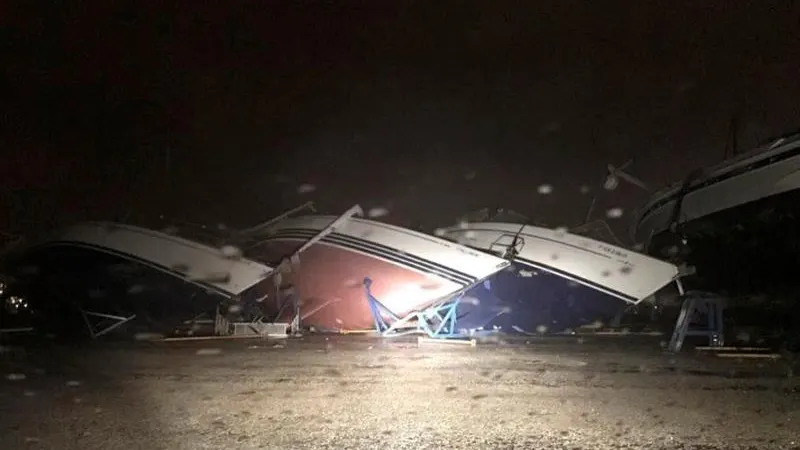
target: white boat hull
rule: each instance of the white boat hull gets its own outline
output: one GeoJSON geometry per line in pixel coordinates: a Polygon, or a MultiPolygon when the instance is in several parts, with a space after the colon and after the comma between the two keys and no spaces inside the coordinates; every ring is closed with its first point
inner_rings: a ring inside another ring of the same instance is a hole
{"type": "MultiPolygon", "coordinates": [[[[394,313],[400,316],[422,308],[440,299],[446,298],[477,283],[507,267],[510,263],[500,258],[442,239],[383,223],[359,219],[349,219],[300,254],[289,272],[280,275],[280,284],[292,286],[301,303],[301,314],[304,325],[325,329],[347,330],[371,328],[375,325],[366,298],[363,281],[367,277],[373,280],[372,291],[380,301],[394,313]]],[[[336,218],[332,216],[303,216],[282,221],[269,229],[257,246],[247,250],[268,262],[276,264],[327,228],[336,218]]],[[[269,313],[275,313],[280,307],[281,301],[274,292],[264,292],[273,298],[264,303],[269,313]]]]}
{"type": "Polygon", "coordinates": [[[222,250],[168,234],[133,226],[111,223],[94,222],[80,224],[59,230],[30,248],[64,246],[81,247],[104,253],[112,254],[172,275],[189,283],[213,290],[230,297],[239,294],[265,278],[271,270],[268,266],[248,259],[226,257],[222,250]]]}
{"type": "MultiPolygon", "coordinates": [[[[679,274],[678,268],[671,264],[609,244],[583,237],[544,228],[515,224],[484,222],[444,229],[444,236],[466,245],[489,252],[503,253],[515,244],[516,253],[513,257],[514,264],[507,270],[493,277],[488,290],[491,294],[477,290],[474,294],[486,308],[509,308],[502,322],[528,331],[544,325],[547,330],[569,328],[597,320],[607,319],[626,306],[640,303],[676,280],[679,274]],[[487,299],[494,302],[494,306],[487,305],[487,299]]],[[[487,312],[474,312],[484,318],[487,312]]]]}
{"type": "Polygon", "coordinates": [[[727,210],[740,207],[753,202],[800,189],[800,139],[795,138],[770,149],[761,149],[724,163],[718,167],[701,172],[682,183],[655,194],[638,215],[631,231],[636,242],[649,243],[652,238],[670,229],[673,223],[678,227],[727,210]]]}
{"type": "Polygon", "coordinates": [[[38,313],[34,316],[38,328],[64,336],[74,333],[86,334],[86,325],[80,311],[110,316],[135,316],[136,320],[125,325],[167,333],[188,318],[203,313],[213,316],[216,307],[225,299],[243,296],[266,278],[271,271],[268,266],[251,260],[227,257],[221,249],[147,229],[112,223],[83,223],[56,231],[45,238],[18,246],[4,256],[4,268],[15,281],[15,286],[38,313]]]}

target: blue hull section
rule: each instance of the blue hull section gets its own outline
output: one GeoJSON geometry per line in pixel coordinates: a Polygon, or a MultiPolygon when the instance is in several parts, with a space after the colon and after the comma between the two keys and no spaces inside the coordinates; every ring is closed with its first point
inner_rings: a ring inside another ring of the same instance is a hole
{"type": "Polygon", "coordinates": [[[572,329],[598,321],[606,324],[621,310],[629,304],[620,299],[539,269],[515,262],[512,266],[498,273],[482,284],[470,290],[459,306],[458,313],[458,328],[462,330],[493,329],[509,333],[520,332],[533,333],[542,332],[553,333],[572,329]]]}

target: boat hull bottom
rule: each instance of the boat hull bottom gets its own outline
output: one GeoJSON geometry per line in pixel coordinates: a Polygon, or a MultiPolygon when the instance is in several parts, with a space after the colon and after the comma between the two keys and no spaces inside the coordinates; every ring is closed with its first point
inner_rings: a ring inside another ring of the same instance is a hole
{"type": "Polygon", "coordinates": [[[607,324],[621,311],[631,304],[622,300],[544,271],[516,263],[505,270],[495,275],[486,283],[471,290],[459,310],[459,328],[469,330],[480,329],[495,329],[510,333],[554,333],[577,328],[592,323],[607,324]]]}
{"type": "MultiPolygon", "coordinates": [[[[275,321],[290,322],[293,312],[289,307],[279,314],[286,295],[277,295],[276,284],[280,284],[283,292],[292,292],[299,301],[302,326],[326,330],[361,330],[374,328],[375,322],[367,300],[363,279],[369,278],[373,281],[371,289],[376,298],[395,314],[401,316],[463,287],[459,284],[423,273],[368,255],[331,245],[317,244],[303,252],[297,265],[293,266],[291,271],[281,275],[280,283],[273,279],[263,285],[269,287],[262,307],[264,316],[275,321]]],[[[265,245],[263,251],[274,259],[280,260],[281,256],[291,254],[302,243],[286,240],[276,240],[265,245]]]]}
{"type": "Polygon", "coordinates": [[[796,275],[800,269],[800,208],[800,191],[796,190],[701,218],[681,225],[677,233],[663,232],[655,236],[648,246],[648,253],[696,267],[697,276],[687,281],[693,288],[714,291],[724,291],[733,294],[763,293],[777,290],[794,289],[796,275]]]}

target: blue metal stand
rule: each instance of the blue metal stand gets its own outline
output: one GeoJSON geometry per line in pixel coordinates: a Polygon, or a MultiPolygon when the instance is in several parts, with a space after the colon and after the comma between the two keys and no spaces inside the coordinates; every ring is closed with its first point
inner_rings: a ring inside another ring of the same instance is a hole
{"type": "Polygon", "coordinates": [[[443,339],[461,338],[466,337],[459,333],[457,327],[457,310],[464,293],[459,293],[448,299],[440,301],[422,310],[412,312],[401,318],[391,311],[374,296],[371,291],[372,280],[366,276],[363,282],[368,303],[372,312],[377,332],[384,337],[398,336],[423,333],[432,338],[443,339]]]}
{"type": "Polygon", "coordinates": [[[723,315],[726,304],[725,298],[716,295],[699,292],[689,292],[684,296],[684,300],[668,349],[672,352],[679,352],[686,336],[700,336],[709,338],[709,346],[715,347],[724,346],[724,326],[723,315]],[[701,328],[692,328],[692,317],[696,311],[706,314],[707,323],[701,328]]]}

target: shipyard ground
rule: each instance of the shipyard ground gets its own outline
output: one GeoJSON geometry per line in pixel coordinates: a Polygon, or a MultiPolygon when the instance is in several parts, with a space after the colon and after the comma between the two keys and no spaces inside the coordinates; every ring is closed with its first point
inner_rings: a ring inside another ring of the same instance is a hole
{"type": "Polygon", "coordinates": [[[800,381],[787,372],[787,361],[722,359],[689,352],[676,357],[660,352],[658,339],[600,338],[537,338],[490,342],[476,347],[431,345],[353,336],[311,336],[280,341],[252,340],[163,343],[101,343],[79,346],[4,347],[0,388],[0,448],[7,449],[342,449],[675,449],[800,448],[800,381]]]}

